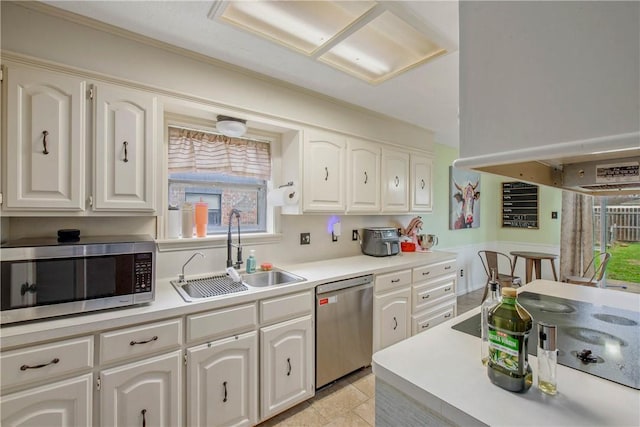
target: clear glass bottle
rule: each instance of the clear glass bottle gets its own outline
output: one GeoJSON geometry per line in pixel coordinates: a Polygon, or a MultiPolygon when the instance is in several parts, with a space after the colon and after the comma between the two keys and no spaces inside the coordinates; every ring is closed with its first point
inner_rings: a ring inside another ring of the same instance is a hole
{"type": "Polygon", "coordinates": [[[483,365],[487,365],[489,354],[488,331],[488,314],[491,309],[500,303],[500,298],[498,289],[499,285],[496,276],[495,269],[492,269],[491,278],[489,282],[489,292],[486,299],[482,303],[480,312],[481,314],[481,361],[483,365]]]}
{"type": "Polygon", "coordinates": [[[246,262],[246,272],[249,273],[254,273],[256,270],[256,265],[255,250],[250,250],[250,254],[246,262]]]}
{"type": "Polygon", "coordinates": [[[533,325],[533,319],[524,307],[517,303],[517,291],[513,288],[502,288],[502,301],[488,313],[488,337],[489,345],[488,376],[493,383],[507,390],[517,392],[525,392],[532,386],[532,370],[528,362],[528,338],[533,325]]]}
{"type": "Polygon", "coordinates": [[[557,379],[556,375],[557,361],[557,347],[556,343],[557,329],[555,325],[538,322],[538,346],[537,350],[538,372],[538,388],[543,392],[550,395],[555,395],[557,392],[557,379]]]}

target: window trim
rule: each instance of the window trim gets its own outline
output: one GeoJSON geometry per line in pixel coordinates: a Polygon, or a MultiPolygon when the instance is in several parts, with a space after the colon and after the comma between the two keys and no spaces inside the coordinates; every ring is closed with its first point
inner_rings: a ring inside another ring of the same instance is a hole
{"type": "MultiPolygon", "coordinates": [[[[168,126],[175,126],[215,133],[219,133],[215,128],[215,122],[194,116],[165,111],[160,130],[164,136],[162,150],[162,187],[161,185],[163,207],[160,211],[162,215],[157,217],[156,232],[158,248],[160,252],[175,250],[182,250],[226,247],[226,235],[219,234],[205,237],[181,238],[167,239],[168,229],[168,191],[169,181],[167,152],[169,140],[168,126]]],[[[280,175],[280,161],[282,141],[279,133],[250,128],[244,138],[253,139],[271,144],[271,156],[272,160],[271,179],[267,181],[266,191],[273,189],[273,177],[280,175]]],[[[254,245],[279,243],[283,238],[279,230],[279,220],[274,209],[267,204],[266,215],[266,232],[250,232],[242,234],[242,242],[254,245]]]]}

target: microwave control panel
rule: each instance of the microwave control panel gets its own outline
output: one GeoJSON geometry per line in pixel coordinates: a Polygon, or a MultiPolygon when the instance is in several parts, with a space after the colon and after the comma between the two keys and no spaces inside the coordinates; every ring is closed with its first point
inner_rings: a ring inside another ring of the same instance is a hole
{"type": "Polygon", "coordinates": [[[153,258],[151,253],[140,253],[135,255],[134,269],[135,273],[135,286],[134,293],[150,292],[152,288],[153,258]]]}

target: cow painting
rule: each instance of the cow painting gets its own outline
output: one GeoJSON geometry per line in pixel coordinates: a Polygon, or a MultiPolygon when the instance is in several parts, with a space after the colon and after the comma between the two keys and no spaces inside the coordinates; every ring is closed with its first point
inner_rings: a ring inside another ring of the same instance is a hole
{"type": "Polygon", "coordinates": [[[478,173],[466,171],[457,171],[452,167],[451,182],[451,218],[450,229],[456,229],[475,228],[479,226],[479,203],[480,193],[479,188],[480,178],[478,173]]]}

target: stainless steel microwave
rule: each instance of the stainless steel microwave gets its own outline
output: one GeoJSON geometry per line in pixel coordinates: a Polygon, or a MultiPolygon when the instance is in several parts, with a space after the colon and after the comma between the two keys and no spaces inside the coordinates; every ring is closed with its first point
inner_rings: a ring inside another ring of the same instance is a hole
{"type": "Polygon", "coordinates": [[[155,242],[148,236],[102,236],[98,237],[85,237],[73,242],[59,242],[55,239],[23,239],[4,243],[0,248],[1,271],[0,300],[1,314],[0,325],[126,306],[154,301],[155,292],[155,242]]]}

